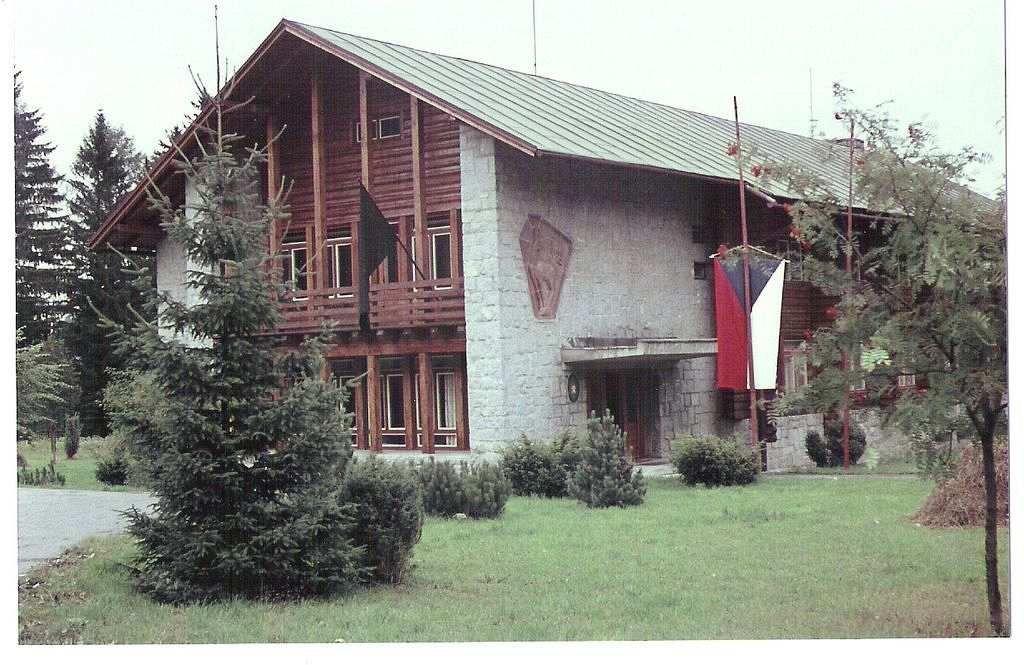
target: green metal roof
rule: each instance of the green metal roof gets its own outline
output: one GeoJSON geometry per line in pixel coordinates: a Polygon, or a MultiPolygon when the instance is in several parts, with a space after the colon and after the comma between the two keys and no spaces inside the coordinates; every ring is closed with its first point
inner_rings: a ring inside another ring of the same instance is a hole
{"type": "MultiPolygon", "coordinates": [[[[735,142],[735,126],[731,120],[455,57],[438,54],[309,25],[286,21],[298,33],[306,32],[329,50],[363,65],[371,65],[377,75],[426,99],[451,106],[454,116],[472,120],[529,153],[567,156],[732,180],[738,179],[735,158],[727,154],[728,146],[735,142]]],[[[759,158],[797,164],[823,176],[832,192],[845,199],[848,174],[848,147],[823,140],[741,123],[741,135],[745,151],[755,149],[759,158]]],[[[796,198],[779,183],[752,182],[771,195],[796,198]]]]}

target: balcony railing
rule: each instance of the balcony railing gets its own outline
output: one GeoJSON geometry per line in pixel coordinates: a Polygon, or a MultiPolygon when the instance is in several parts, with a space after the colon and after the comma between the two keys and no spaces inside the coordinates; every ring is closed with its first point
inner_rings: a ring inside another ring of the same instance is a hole
{"type": "MultiPolygon", "coordinates": [[[[425,281],[371,284],[369,291],[369,319],[372,330],[390,330],[461,325],[465,324],[463,280],[450,278],[425,281]]],[[[337,330],[354,331],[359,329],[358,302],[355,288],[349,287],[291,292],[281,302],[282,320],[276,332],[297,334],[317,331],[325,318],[334,321],[337,330]]]]}

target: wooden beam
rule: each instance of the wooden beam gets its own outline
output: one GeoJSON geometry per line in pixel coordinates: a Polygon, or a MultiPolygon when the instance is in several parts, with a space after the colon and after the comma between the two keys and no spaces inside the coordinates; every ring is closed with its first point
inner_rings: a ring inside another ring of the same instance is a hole
{"type": "MultiPolygon", "coordinates": [[[[410,111],[412,142],[411,146],[412,156],[414,231],[416,242],[416,261],[426,278],[430,279],[429,263],[427,259],[429,255],[427,241],[426,216],[423,180],[422,155],[422,127],[420,101],[415,97],[410,95],[410,111]]],[[[421,279],[417,272],[414,280],[421,279]]]]}
{"type": "Polygon", "coordinates": [[[365,449],[368,447],[365,398],[366,392],[365,386],[366,382],[364,378],[353,386],[354,393],[354,405],[355,413],[354,422],[356,430],[356,439],[355,444],[358,449],[365,449]]]}
{"type": "Polygon", "coordinates": [[[465,355],[459,355],[455,380],[456,424],[456,433],[457,447],[460,449],[469,450],[468,402],[467,395],[468,379],[465,355]]]}
{"type": "Polygon", "coordinates": [[[368,447],[372,450],[377,451],[381,450],[381,424],[379,415],[380,382],[379,371],[379,361],[378,356],[371,355],[366,357],[367,363],[366,385],[367,415],[367,437],[368,447]]]}
{"type": "Polygon", "coordinates": [[[461,210],[457,209],[452,209],[449,213],[450,239],[450,251],[451,273],[453,279],[458,279],[462,277],[462,262],[461,258],[462,246],[461,210]]]}
{"type": "Polygon", "coordinates": [[[315,273],[314,288],[326,288],[326,272],[323,268],[324,262],[322,253],[326,238],[326,199],[324,146],[322,68],[316,65],[311,78],[311,125],[312,147],[312,167],[314,210],[314,249],[310,255],[312,268],[315,273]]]}
{"type": "Polygon", "coordinates": [[[434,453],[434,436],[435,426],[434,422],[433,375],[429,353],[424,353],[417,354],[419,378],[419,398],[420,420],[423,437],[423,453],[434,453]]]}
{"type": "Polygon", "coordinates": [[[369,73],[360,70],[359,77],[359,112],[361,131],[362,135],[360,144],[361,150],[361,182],[367,190],[371,192],[369,150],[372,133],[369,124],[369,118],[367,90],[369,78],[369,73]]]}
{"type": "MultiPolygon", "coordinates": [[[[277,196],[281,178],[280,163],[280,149],[278,144],[274,139],[280,130],[278,118],[271,112],[266,118],[267,174],[267,199],[268,205],[277,196]]],[[[269,250],[272,257],[277,255],[279,248],[278,231],[276,221],[271,220],[269,232],[269,250]]],[[[276,269],[279,262],[275,261],[273,265],[276,269]]]]}
{"type": "Polygon", "coordinates": [[[412,357],[406,356],[402,360],[403,391],[405,440],[406,448],[411,450],[416,448],[416,420],[414,395],[415,391],[414,374],[415,369],[412,357]]]}

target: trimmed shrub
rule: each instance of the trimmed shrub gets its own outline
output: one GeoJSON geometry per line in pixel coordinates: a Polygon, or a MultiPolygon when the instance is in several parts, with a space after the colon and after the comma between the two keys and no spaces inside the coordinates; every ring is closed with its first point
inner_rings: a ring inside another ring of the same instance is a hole
{"type": "Polygon", "coordinates": [[[620,428],[616,424],[608,411],[601,418],[593,417],[587,420],[587,437],[578,450],[578,462],[570,478],[568,490],[570,494],[589,507],[602,507],[636,505],[642,503],[646,492],[646,483],[640,470],[635,472],[625,453],[625,439],[620,428]]]}
{"type": "Polygon", "coordinates": [[[20,468],[17,475],[19,485],[37,486],[54,485],[64,486],[66,481],[65,476],[56,470],[52,461],[45,466],[33,469],[27,468],[20,468]]]}
{"type": "MultiPolygon", "coordinates": [[[[818,467],[835,467],[843,465],[842,424],[839,419],[827,419],[824,424],[824,441],[821,435],[814,431],[808,433],[805,439],[805,445],[808,455],[818,467]]],[[[851,422],[849,432],[849,458],[851,464],[856,464],[863,454],[866,448],[866,436],[862,428],[851,422]]]]}
{"type": "Polygon", "coordinates": [[[684,436],[672,443],[672,463],[679,474],[681,482],[691,486],[699,483],[709,487],[751,484],[756,480],[760,464],[757,453],[734,439],[724,439],[714,436],[684,436]]]}
{"type": "Polygon", "coordinates": [[[499,466],[486,463],[479,463],[471,465],[464,462],[461,465],[461,477],[464,483],[463,503],[461,512],[472,518],[497,518],[503,513],[505,505],[512,492],[512,484],[506,477],[499,466]]]}
{"type": "Polygon", "coordinates": [[[831,453],[829,450],[824,438],[819,432],[813,430],[808,432],[805,438],[805,446],[808,457],[815,463],[817,467],[824,467],[831,466],[831,453]]]}
{"type": "Polygon", "coordinates": [[[430,461],[413,464],[415,474],[422,490],[424,510],[428,515],[450,517],[461,514],[474,518],[488,518],[497,517],[503,512],[505,504],[512,491],[512,486],[499,467],[485,462],[470,464],[463,461],[457,467],[449,462],[430,461]]]}
{"type": "Polygon", "coordinates": [[[80,448],[82,427],[79,415],[77,414],[68,415],[65,420],[64,448],[67,459],[73,459],[78,452],[80,448]]]}
{"type": "Polygon", "coordinates": [[[424,513],[420,487],[413,472],[407,467],[374,459],[368,461],[350,462],[344,476],[340,494],[340,501],[355,506],[355,522],[352,535],[353,543],[365,547],[363,562],[375,580],[386,583],[400,583],[410,566],[413,547],[420,539],[424,513]]]}
{"type": "Polygon", "coordinates": [[[120,486],[127,485],[131,468],[131,464],[126,446],[121,440],[106,440],[97,453],[97,465],[95,471],[95,476],[98,481],[106,485],[115,485],[120,486]]]}
{"type": "Polygon", "coordinates": [[[450,517],[462,511],[464,490],[464,483],[455,467],[448,462],[437,462],[432,458],[425,462],[413,463],[413,470],[421,489],[424,511],[429,515],[445,517],[450,517]]]}
{"type": "Polygon", "coordinates": [[[536,495],[551,498],[564,497],[568,495],[568,480],[578,461],[578,443],[571,433],[566,432],[550,443],[536,443],[531,441],[524,435],[501,451],[501,470],[511,483],[513,493],[520,496],[536,495]]]}

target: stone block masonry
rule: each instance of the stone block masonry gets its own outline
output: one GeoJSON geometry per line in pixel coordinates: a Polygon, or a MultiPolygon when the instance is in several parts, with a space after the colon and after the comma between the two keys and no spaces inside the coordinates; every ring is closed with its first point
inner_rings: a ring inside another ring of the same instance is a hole
{"type": "MultiPolygon", "coordinates": [[[[572,337],[713,337],[713,311],[710,281],[694,280],[693,262],[705,260],[706,248],[691,241],[691,226],[697,223],[700,210],[699,185],[684,178],[550,158],[530,158],[475,130],[463,125],[460,140],[468,384],[471,448],[479,453],[493,452],[522,433],[534,438],[550,438],[567,428],[584,425],[587,394],[574,403],[568,401],[566,386],[569,370],[560,360],[560,348],[572,337]],[[557,313],[552,321],[534,318],[519,242],[520,231],[530,215],[538,215],[572,240],[573,247],[557,313]]],[[[678,432],[713,429],[716,399],[711,358],[680,362],[664,371],[660,411],[666,415],[659,440],[668,441],[678,432]]]]}

